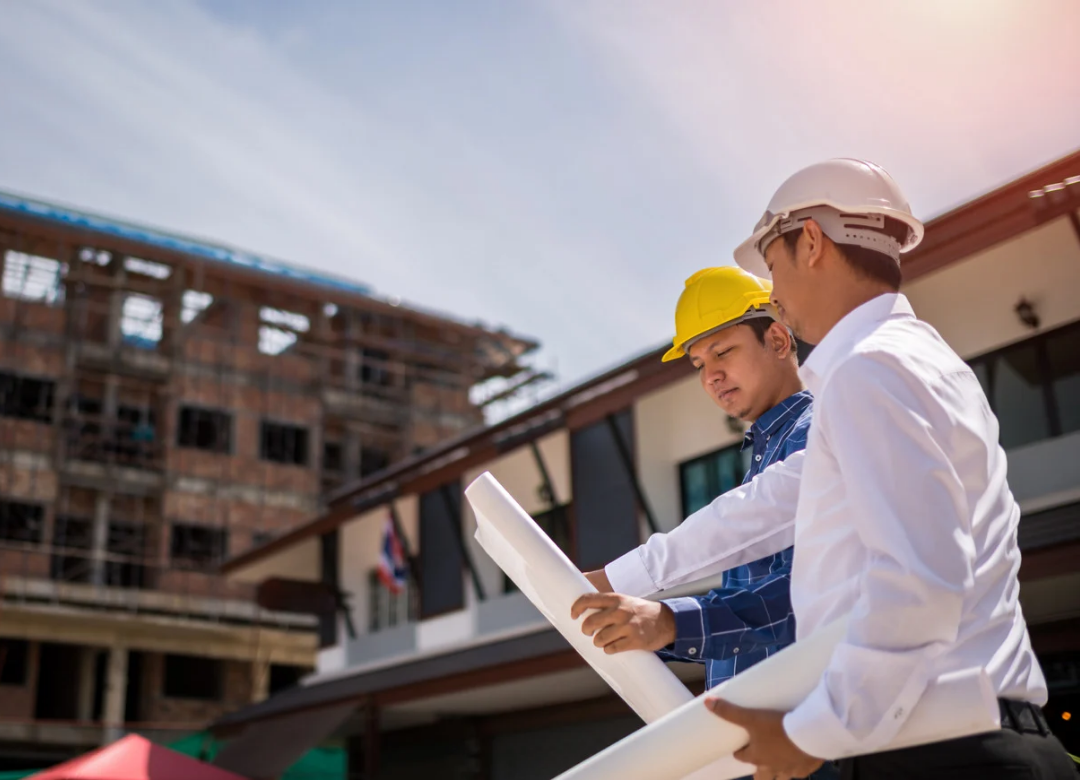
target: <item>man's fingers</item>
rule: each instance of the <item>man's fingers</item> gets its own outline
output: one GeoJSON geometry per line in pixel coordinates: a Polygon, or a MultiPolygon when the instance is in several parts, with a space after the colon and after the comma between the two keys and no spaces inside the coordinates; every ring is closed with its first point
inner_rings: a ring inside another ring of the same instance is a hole
{"type": "Polygon", "coordinates": [[[719,698],[706,698],[706,705],[711,712],[725,720],[746,727],[755,720],[755,712],[719,698]]]}
{"type": "Polygon", "coordinates": [[[571,618],[575,620],[588,609],[604,609],[609,608],[618,604],[618,597],[613,594],[590,593],[580,596],[574,603],[571,608],[571,618]]]}
{"type": "Polygon", "coordinates": [[[609,625],[594,635],[593,640],[594,644],[598,647],[604,648],[621,639],[626,639],[628,635],[627,628],[623,625],[609,625]]]}

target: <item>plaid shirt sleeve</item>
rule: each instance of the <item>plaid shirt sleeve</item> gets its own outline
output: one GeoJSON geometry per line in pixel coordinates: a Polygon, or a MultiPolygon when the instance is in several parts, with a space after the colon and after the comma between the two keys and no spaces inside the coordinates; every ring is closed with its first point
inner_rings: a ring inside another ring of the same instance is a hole
{"type": "Polygon", "coordinates": [[[710,659],[721,660],[768,647],[790,643],[795,640],[795,619],[790,600],[790,566],[781,569],[749,587],[717,589],[704,596],[678,598],[662,601],[674,612],[676,627],[676,640],[660,653],[668,660],[699,661],[710,659]]]}

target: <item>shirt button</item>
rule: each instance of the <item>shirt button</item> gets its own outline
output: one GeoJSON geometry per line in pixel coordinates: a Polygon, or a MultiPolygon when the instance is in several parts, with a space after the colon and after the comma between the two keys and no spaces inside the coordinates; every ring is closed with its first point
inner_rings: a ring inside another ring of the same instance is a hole
{"type": "Polygon", "coordinates": [[[766,440],[767,442],[771,440],[771,434],[766,436],[766,440]]]}
{"type": "Polygon", "coordinates": [[[762,455],[759,454],[755,456],[755,461],[760,462],[762,459],[762,455]]]}
{"type": "Polygon", "coordinates": [[[739,648],[737,647],[735,648],[733,648],[733,653],[736,654],[739,652],[739,648]]]}
{"type": "Polygon", "coordinates": [[[696,655],[697,651],[697,649],[693,647],[691,647],[688,651],[689,655],[696,655]]]}

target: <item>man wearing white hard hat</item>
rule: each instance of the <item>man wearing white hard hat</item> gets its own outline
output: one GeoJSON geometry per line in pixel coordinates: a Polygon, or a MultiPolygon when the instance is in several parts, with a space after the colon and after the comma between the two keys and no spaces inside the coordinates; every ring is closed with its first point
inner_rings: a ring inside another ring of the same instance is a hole
{"type": "Polygon", "coordinates": [[[1047,698],[1046,682],[1031,645],[1019,602],[1017,526],[1021,514],[1007,484],[1005,455],[998,443],[998,423],[973,372],[930,326],[917,318],[900,290],[902,254],[918,245],[924,231],[893,178],[878,165],[843,158],[813,165],[795,174],[780,187],[751,237],[735,250],[736,262],[748,271],[773,280],[773,301],[797,337],[817,346],[800,371],[816,400],[815,420],[807,443],[796,516],[791,595],[800,638],[847,614],[851,616],[848,630],[814,692],[790,713],[747,710],[719,700],[709,704],[715,713],[748,729],[751,741],[736,757],[756,765],[759,780],[805,777],[825,759],[840,759],[845,778],[981,778],[1076,778],[1070,759],[1049,730],[1040,708],[1047,698]],[[930,686],[974,685],[979,674],[997,693],[1002,730],[901,750],[888,747],[930,686]]]}

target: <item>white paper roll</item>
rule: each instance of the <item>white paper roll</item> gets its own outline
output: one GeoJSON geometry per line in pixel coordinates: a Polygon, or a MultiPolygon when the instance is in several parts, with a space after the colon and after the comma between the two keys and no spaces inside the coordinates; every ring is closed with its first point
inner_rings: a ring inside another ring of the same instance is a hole
{"type": "Polygon", "coordinates": [[[579,596],[597,591],[584,576],[490,474],[485,472],[466,489],[465,493],[477,517],[476,539],[487,553],[585,660],[646,723],[654,721],[693,699],[690,692],[655,654],[645,651],[632,651],[609,655],[594,645],[592,639],[581,632],[581,618],[576,621],[570,619],[570,607],[579,596]]]}
{"type": "MultiPolygon", "coordinates": [[[[744,707],[789,711],[802,702],[820,681],[834,650],[846,631],[848,619],[844,618],[755,665],[696,699],[654,654],[640,650],[608,655],[580,631],[581,619],[574,621],[569,618],[571,604],[582,594],[596,591],[591,584],[490,474],[485,472],[464,491],[477,516],[476,538],[488,554],[603,679],[649,724],[565,773],[555,780],[731,780],[753,773],[751,767],[735,760],[732,754],[747,743],[746,731],[712,714],[704,705],[705,696],[719,696],[744,707]]],[[[980,668],[943,676],[930,685],[888,750],[995,730],[1000,727],[996,696],[986,674],[980,668]]]]}

